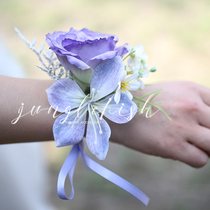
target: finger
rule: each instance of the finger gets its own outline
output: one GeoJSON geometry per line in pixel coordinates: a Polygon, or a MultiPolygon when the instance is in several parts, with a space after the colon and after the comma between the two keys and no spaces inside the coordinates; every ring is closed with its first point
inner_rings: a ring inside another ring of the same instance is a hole
{"type": "Polygon", "coordinates": [[[210,156],[210,129],[207,128],[202,126],[197,126],[196,129],[192,130],[191,133],[189,133],[188,141],[193,144],[197,147],[204,151],[210,156]]]}
{"type": "Polygon", "coordinates": [[[165,156],[163,157],[169,158],[183,162],[193,167],[199,168],[200,167],[204,166],[207,162],[209,157],[207,153],[195,145],[191,144],[188,140],[187,138],[185,142],[181,137],[175,141],[170,141],[170,146],[167,150],[165,149],[163,150],[167,152],[165,156]]]}
{"type": "Polygon", "coordinates": [[[199,125],[201,125],[202,126],[210,129],[210,107],[205,104],[203,104],[199,110],[198,115],[197,113],[197,117],[199,125]]]}
{"type": "Polygon", "coordinates": [[[179,154],[180,154],[177,159],[180,161],[185,163],[193,167],[198,168],[202,167],[207,163],[209,156],[203,151],[194,145],[193,145],[188,142],[187,141],[185,145],[185,149],[184,153],[182,150],[179,154]]]}
{"type": "Polygon", "coordinates": [[[210,106],[210,88],[202,86],[203,85],[198,85],[200,94],[203,101],[203,102],[209,106],[210,106]]]}

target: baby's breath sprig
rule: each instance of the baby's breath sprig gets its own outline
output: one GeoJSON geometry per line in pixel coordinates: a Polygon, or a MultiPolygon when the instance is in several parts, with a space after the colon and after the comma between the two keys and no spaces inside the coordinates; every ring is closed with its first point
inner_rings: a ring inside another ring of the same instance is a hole
{"type": "Polygon", "coordinates": [[[41,43],[41,47],[40,49],[36,49],[35,47],[36,43],[36,39],[34,39],[32,43],[27,40],[16,27],[15,30],[18,34],[20,38],[24,41],[29,48],[30,49],[37,55],[42,65],[43,66],[36,66],[39,68],[43,71],[47,73],[49,77],[55,80],[59,80],[65,73],[65,77],[71,78],[71,76],[66,70],[66,73],[64,69],[60,63],[52,50],[45,50],[45,53],[43,52],[45,47],[44,43],[41,43]],[[48,64],[45,63],[47,62],[48,64]]]}

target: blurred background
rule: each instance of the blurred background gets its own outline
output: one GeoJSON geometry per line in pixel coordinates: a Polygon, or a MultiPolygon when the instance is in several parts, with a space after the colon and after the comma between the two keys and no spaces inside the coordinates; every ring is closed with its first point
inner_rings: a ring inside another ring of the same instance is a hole
{"type": "MultiPolygon", "coordinates": [[[[144,83],[152,83],[169,80],[189,80],[210,87],[209,81],[210,73],[209,69],[210,49],[210,0],[150,0],[146,1],[140,0],[59,0],[32,1],[24,0],[0,0],[0,32],[3,40],[13,54],[19,60],[26,71],[27,77],[39,79],[48,79],[47,75],[35,66],[40,64],[34,52],[30,51],[16,33],[14,27],[18,28],[29,41],[37,38],[37,48],[45,39],[45,34],[57,31],[67,31],[72,27],[78,30],[85,27],[91,30],[109,34],[117,35],[119,39],[118,45],[127,43],[133,47],[140,43],[145,46],[145,53],[149,55],[149,67],[156,66],[158,70],[147,79],[144,83]]],[[[151,199],[148,208],[139,201],[118,187],[107,181],[86,168],[81,160],[77,163],[74,177],[75,195],[73,201],[64,201],[59,199],[56,193],[56,184],[59,171],[68,153],[71,148],[56,148],[54,142],[42,143],[46,150],[48,167],[50,172],[49,183],[49,201],[59,210],[75,209],[79,210],[83,209],[100,210],[110,209],[121,210],[126,209],[169,210],[186,210],[209,209],[210,203],[210,167],[209,163],[201,169],[195,169],[176,161],[145,155],[118,145],[111,144],[107,159],[100,163],[144,191],[151,199]]]]}

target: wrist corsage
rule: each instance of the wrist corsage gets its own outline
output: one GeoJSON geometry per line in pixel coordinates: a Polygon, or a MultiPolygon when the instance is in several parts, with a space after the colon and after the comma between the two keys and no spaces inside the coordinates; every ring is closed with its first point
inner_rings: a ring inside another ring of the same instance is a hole
{"type": "Polygon", "coordinates": [[[42,66],[37,66],[44,71],[56,82],[46,90],[49,102],[52,108],[61,113],[53,125],[53,132],[56,145],[58,147],[74,145],[63,165],[59,174],[57,188],[59,197],[63,199],[72,199],[74,195],[73,180],[74,169],[79,155],[80,154],[85,163],[89,168],[128,192],[147,205],[149,200],[147,196],[137,188],[119,176],[105,168],[88,157],[83,151],[85,143],[90,151],[100,160],[105,160],[108,150],[111,130],[104,117],[115,123],[120,124],[130,122],[137,112],[142,113],[146,111],[148,116],[152,116],[152,106],[165,113],[159,106],[150,102],[161,90],[157,90],[149,95],[145,95],[139,98],[133,96],[130,91],[135,91],[139,89],[144,89],[144,85],[142,78],[149,76],[149,72],[153,72],[157,69],[154,67],[149,70],[146,62],[148,57],[144,52],[144,47],[140,44],[133,48],[125,44],[121,46],[116,46],[118,39],[116,36],[91,31],[87,29],[77,30],[71,28],[69,32],[63,32],[59,31],[46,35],[46,41],[49,46],[49,50],[44,53],[44,43],[40,49],[35,48],[36,41],[31,43],[25,39],[21,33],[16,29],[19,35],[25,42],[38,56],[42,66]],[[72,188],[70,197],[66,197],[64,185],[67,176],[69,176],[72,188]],[[143,98],[150,96],[147,100],[143,98]],[[147,102],[147,107],[144,106],[147,102]]]}

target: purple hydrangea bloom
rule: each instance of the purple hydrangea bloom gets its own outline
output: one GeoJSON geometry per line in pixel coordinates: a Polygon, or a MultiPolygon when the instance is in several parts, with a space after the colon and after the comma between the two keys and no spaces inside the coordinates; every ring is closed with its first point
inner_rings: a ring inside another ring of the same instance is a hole
{"type": "Polygon", "coordinates": [[[51,49],[55,52],[60,62],[66,70],[70,70],[79,80],[85,83],[90,83],[90,81],[93,70],[98,65],[105,60],[114,58],[116,56],[123,56],[129,51],[125,48],[126,44],[116,48],[116,44],[118,40],[117,36],[105,34],[102,34],[98,32],[89,31],[88,29],[76,30],[71,28],[69,32],[55,32],[52,34],[48,33],[46,36],[46,41],[51,49]]]}
{"type": "Polygon", "coordinates": [[[114,100],[114,95],[113,91],[117,88],[124,65],[121,57],[117,56],[112,59],[107,60],[99,64],[94,70],[91,78],[90,87],[90,92],[87,96],[75,81],[67,78],[61,79],[57,81],[49,88],[47,90],[48,99],[51,106],[63,114],[57,118],[53,126],[53,131],[56,144],[58,147],[77,144],[81,141],[84,135],[86,123],[87,123],[86,142],[89,149],[98,159],[105,159],[108,151],[109,143],[111,132],[109,125],[102,117],[103,116],[116,123],[126,123],[134,117],[137,111],[137,107],[135,103],[131,101],[127,95],[122,93],[118,105],[114,100]]]}

